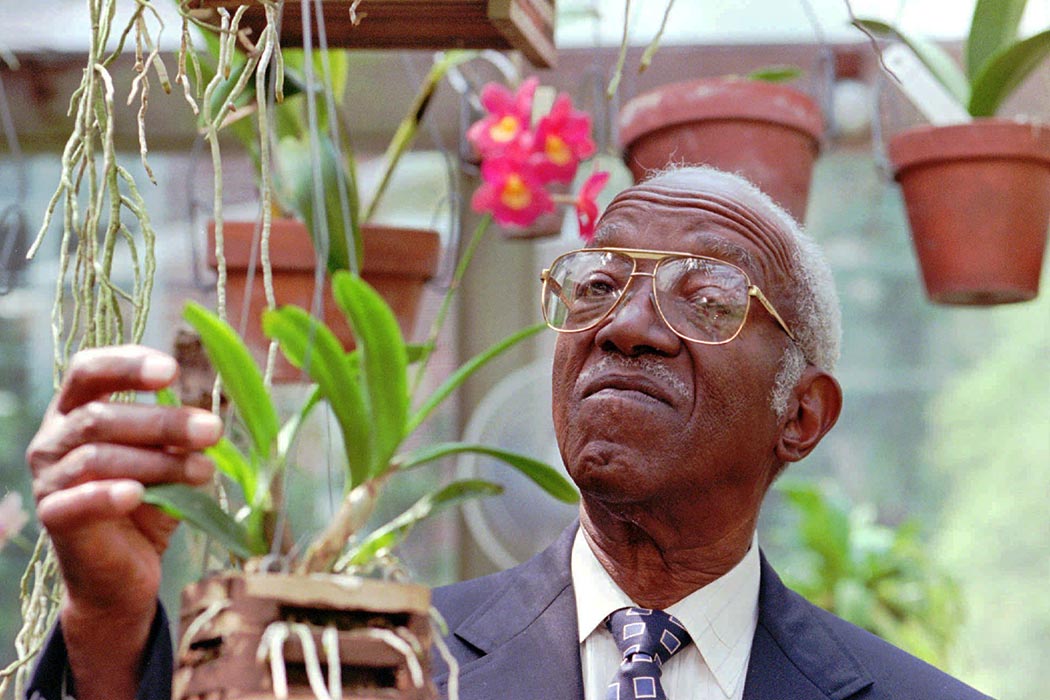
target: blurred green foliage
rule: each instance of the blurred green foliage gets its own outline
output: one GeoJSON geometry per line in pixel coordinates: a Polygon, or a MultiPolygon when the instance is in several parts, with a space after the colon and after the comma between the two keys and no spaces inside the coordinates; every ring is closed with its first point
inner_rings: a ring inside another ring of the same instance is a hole
{"type": "Polygon", "coordinates": [[[941,570],[925,552],[918,521],[909,520],[895,527],[877,523],[875,508],[867,505],[853,506],[846,501],[832,498],[815,483],[779,482],[778,487],[799,518],[794,532],[796,561],[785,569],[785,579],[789,586],[817,605],[875,634],[936,666],[945,668],[963,618],[963,603],[959,587],[954,580],[941,570]]]}
{"type": "Polygon", "coordinates": [[[1050,571],[1050,359],[1050,278],[1044,266],[1042,295],[1034,301],[1001,309],[994,319],[970,312],[968,322],[979,325],[983,356],[966,371],[954,376],[930,407],[932,428],[925,442],[936,478],[943,484],[944,502],[934,546],[965,588],[970,612],[962,633],[964,642],[958,651],[970,672],[970,681],[989,694],[1023,700],[1040,700],[1047,697],[1045,671],[1050,652],[1050,596],[1046,594],[1050,571]]]}

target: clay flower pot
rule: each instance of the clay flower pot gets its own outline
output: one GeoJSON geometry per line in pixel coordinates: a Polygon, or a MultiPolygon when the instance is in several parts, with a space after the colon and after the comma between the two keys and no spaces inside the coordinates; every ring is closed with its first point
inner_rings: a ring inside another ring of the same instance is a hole
{"type": "Polygon", "coordinates": [[[899,133],[889,143],[889,155],[903,193],[913,239],[928,296],[934,302],[948,304],[985,305],[1025,301],[1036,297],[1050,220],[1050,126],[995,119],[983,119],[971,123],[937,127],[922,126],[899,133]]]}
{"type": "MultiPolygon", "coordinates": [[[[378,291],[392,308],[406,337],[413,334],[424,284],[436,273],[440,250],[440,236],[434,231],[369,225],[362,227],[364,254],[362,277],[378,291]]],[[[260,319],[266,303],[261,262],[257,258],[255,271],[249,269],[252,242],[256,227],[255,222],[223,222],[224,250],[228,271],[226,312],[233,326],[239,328],[245,297],[249,297],[249,318],[242,335],[260,366],[264,366],[269,341],[262,332],[260,319]]],[[[313,304],[317,263],[309,234],[303,222],[292,219],[275,219],[271,225],[270,254],[277,305],[294,304],[310,310],[313,304]]],[[[342,313],[336,305],[326,278],[323,289],[325,321],[348,350],[354,347],[353,337],[342,313]]],[[[300,380],[301,374],[278,353],[274,374],[274,382],[291,382],[300,380]]],[[[217,265],[214,250],[214,222],[208,228],[209,265],[214,269],[217,265]]]]}
{"type": "Polygon", "coordinates": [[[663,168],[669,164],[705,164],[743,175],[759,186],[800,221],[804,218],[814,162],[819,151],[824,127],[820,108],[807,95],[786,86],[756,80],[715,78],[669,84],[631,99],[621,110],[619,120],[623,157],[637,183],[650,171],[663,168]]]}
{"type": "Polygon", "coordinates": [[[315,683],[327,689],[337,676],[343,699],[430,700],[436,697],[429,670],[431,631],[429,620],[430,591],[423,586],[325,574],[301,575],[227,572],[188,586],[183,592],[173,689],[174,700],[203,700],[220,697],[229,700],[268,700],[278,697],[307,700],[318,697],[311,688],[311,665],[315,683]],[[338,675],[330,661],[330,650],[338,649],[338,675]],[[282,676],[288,692],[282,693],[282,676]]]}

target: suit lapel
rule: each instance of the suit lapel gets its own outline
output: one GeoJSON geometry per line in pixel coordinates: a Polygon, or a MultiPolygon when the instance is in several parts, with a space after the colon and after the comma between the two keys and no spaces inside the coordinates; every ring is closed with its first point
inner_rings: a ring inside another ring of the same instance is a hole
{"type": "Polygon", "coordinates": [[[453,634],[482,653],[481,657],[460,666],[461,700],[535,700],[583,700],[583,694],[575,599],[571,581],[570,564],[571,548],[577,525],[566,530],[549,549],[518,568],[512,585],[496,592],[454,630],[453,634]]]}
{"type": "Polygon", "coordinates": [[[872,680],[859,661],[844,648],[815,616],[812,607],[798,595],[786,588],[763,555],[759,601],[759,619],[751,652],[745,685],[744,700],[771,700],[785,698],[796,700],[843,700],[872,684],[872,680]]]}

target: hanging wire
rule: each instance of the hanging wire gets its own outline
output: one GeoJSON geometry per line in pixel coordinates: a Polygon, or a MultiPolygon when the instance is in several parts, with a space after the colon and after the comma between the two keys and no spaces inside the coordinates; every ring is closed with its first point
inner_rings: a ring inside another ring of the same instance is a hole
{"type": "MultiPolygon", "coordinates": [[[[431,287],[442,291],[446,291],[454,272],[462,229],[462,224],[459,214],[462,198],[457,166],[452,149],[448,147],[434,120],[424,119],[423,124],[435,146],[441,155],[445,170],[447,193],[436,204],[431,216],[430,228],[437,228],[442,207],[447,205],[448,229],[447,254],[443,257],[438,274],[428,283],[431,287]]],[[[406,54],[402,52],[401,59],[402,65],[412,84],[422,84],[423,77],[406,54]]],[[[452,85],[454,71],[456,80],[465,81],[456,66],[451,66],[445,76],[452,85]]],[[[433,55],[434,64],[441,60],[442,52],[438,52],[433,55]]],[[[512,65],[502,54],[498,55],[512,65]]],[[[480,99],[478,105],[480,109],[480,99]]]]}
{"type": "Polygon", "coordinates": [[[347,168],[354,168],[353,153],[343,154],[343,144],[348,144],[351,134],[347,133],[344,142],[334,93],[334,88],[322,1],[318,0],[315,3],[315,14],[318,27],[318,43],[321,53],[321,65],[324,85],[333,87],[333,91],[326,91],[324,103],[326,109],[329,137],[336,150],[336,154],[339,167],[335,168],[340,209],[344,235],[344,244],[348,252],[350,268],[360,271],[365,261],[356,259],[358,250],[355,244],[353,230],[354,223],[348,191],[347,168]]]}
{"type": "Polygon", "coordinates": [[[817,76],[814,89],[827,126],[822,137],[822,147],[826,147],[831,136],[837,128],[833,106],[833,99],[836,76],[835,55],[821,24],[818,15],[809,0],[800,0],[803,11],[819,46],[819,50],[816,69],[817,76]]]}
{"type": "Polygon", "coordinates": [[[19,247],[25,244],[28,235],[27,224],[27,217],[24,206],[28,196],[27,169],[14,124],[2,77],[0,75],[0,121],[15,172],[15,201],[0,211],[0,295],[7,294],[12,288],[15,275],[24,265],[24,260],[16,260],[15,255],[19,247]]]}
{"type": "MultiPolygon", "coordinates": [[[[313,36],[308,0],[301,0],[303,47],[303,60],[309,135],[311,154],[312,193],[314,212],[313,223],[317,228],[313,235],[317,263],[314,272],[314,287],[310,313],[319,317],[323,314],[324,297],[323,293],[330,247],[330,237],[320,157],[320,133],[316,105],[317,84],[313,68],[313,36]]],[[[331,457],[332,434],[329,430],[330,420],[324,423],[325,435],[324,442],[329,451],[329,458],[325,460],[328,485],[327,492],[329,513],[336,513],[334,480],[335,462],[331,457]]],[[[315,5],[321,51],[327,52],[327,39],[321,0],[316,0],[315,5]]],[[[352,269],[360,271],[360,261],[356,261],[356,247],[348,240],[347,248],[352,269]]],[[[327,56],[322,55],[323,84],[331,85],[331,72],[327,56]]],[[[350,235],[349,202],[344,209],[342,193],[339,203],[342,209],[344,230],[350,235]]],[[[327,90],[324,95],[330,120],[329,128],[333,129],[331,116],[334,112],[332,90],[327,90]]],[[[287,497],[279,508],[278,523],[283,524],[287,518],[287,497]]],[[[302,371],[308,371],[312,357],[311,353],[307,351],[302,371]]],[[[308,347],[312,347],[314,330],[311,326],[308,347]]],[[[282,476],[286,487],[289,470],[285,469],[282,476]]],[[[332,140],[339,154],[340,141],[332,140]]],[[[341,191],[345,190],[345,182],[341,179],[339,185],[341,191]]]]}

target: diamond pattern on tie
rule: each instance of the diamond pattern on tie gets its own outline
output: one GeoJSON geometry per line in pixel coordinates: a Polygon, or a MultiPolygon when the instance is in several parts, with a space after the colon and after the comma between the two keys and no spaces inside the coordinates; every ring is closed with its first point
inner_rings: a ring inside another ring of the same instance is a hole
{"type": "Polygon", "coordinates": [[[661,684],[662,664],[691,642],[691,638],[680,621],[663,611],[639,608],[626,608],[615,611],[605,622],[623,656],[621,664],[607,691],[607,700],[667,700],[661,684]]]}

